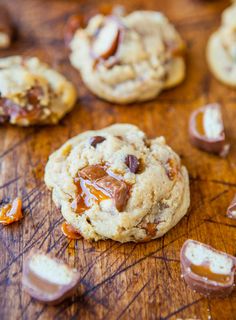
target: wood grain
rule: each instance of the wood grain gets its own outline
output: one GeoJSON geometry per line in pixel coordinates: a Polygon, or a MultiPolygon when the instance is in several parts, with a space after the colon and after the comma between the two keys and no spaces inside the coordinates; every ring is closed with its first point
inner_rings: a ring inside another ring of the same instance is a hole
{"type": "MultiPolygon", "coordinates": [[[[78,11],[87,18],[99,10],[107,1],[19,0],[12,1],[1,0],[10,10],[18,30],[18,39],[9,51],[1,51],[1,56],[15,54],[36,55],[50,63],[74,82],[78,89],[80,98],[75,108],[59,125],[52,127],[17,128],[9,126],[0,126],[0,200],[5,201],[18,195],[23,198],[25,217],[21,222],[7,227],[0,227],[0,319],[109,319],[213,319],[221,320],[236,319],[236,291],[228,299],[207,299],[191,291],[180,278],[179,251],[184,241],[188,238],[199,240],[232,254],[236,255],[236,222],[225,217],[226,209],[236,190],[236,91],[219,84],[209,72],[205,59],[205,48],[208,37],[219,24],[221,11],[229,5],[229,1],[173,0],[120,0],[119,3],[125,5],[128,12],[137,9],[163,10],[173,22],[187,43],[188,48],[187,61],[187,77],[183,84],[172,90],[164,92],[155,100],[151,102],[126,106],[113,105],[97,99],[84,87],[77,72],[70,66],[62,37],[62,28],[68,16],[78,11]],[[60,227],[63,219],[52,202],[50,193],[46,189],[43,181],[44,167],[50,154],[69,138],[85,130],[101,128],[117,122],[129,122],[139,126],[151,137],[164,135],[169,143],[181,156],[190,173],[191,191],[191,207],[185,218],[173,229],[161,239],[143,244],[122,244],[110,241],[95,243],[68,240],[61,234],[60,227]],[[81,280],[77,295],[72,299],[56,307],[47,307],[36,302],[22,291],[21,282],[22,265],[24,257],[34,247],[41,248],[54,254],[79,269],[81,280]],[[187,134],[187,123],[191,111],[205,103],[217,101],[223,103],[223,112],[227,133],[232,146],[229,156],[224,160],[195,149],[190,145],[187,134]]],[[[115,0],[108,3],[116,4],[115,0]]]]}

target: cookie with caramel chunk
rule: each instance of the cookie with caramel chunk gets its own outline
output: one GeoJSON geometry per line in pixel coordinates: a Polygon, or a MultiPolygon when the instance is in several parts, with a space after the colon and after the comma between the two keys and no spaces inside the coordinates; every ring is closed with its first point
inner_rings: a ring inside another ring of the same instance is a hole
{"type": "Polygon", "coordinates": [[[71,52],[70,59],[72,65],[79,70],[83,80],[89,89],[97,96],[111,102],[122,104],[131,103],[137,101],[145,101],[155,98],[162,90],[173,87],[182,82],[185,76],[185,63],[183,55],[185,48],[185,44],[174,27],[162,13],[154,11],[135,11],[130,14],[125,16],[121,16],[113,12],[111,15],[105,15],[99,14],[91,18],[86,28],[83,28],[79,25],[72,38],[70,45],[71,52]]]}
{"type": "Polygon", "coordinates": [[[43,124],[55,124],[67,113],[73,108],[76,98],[76,89],[65,77],[42,62],[37,58],[25,58],[18,56],[13,56],[6,58],[0,58],[0,123],[10,123],[15,125],[24,126],[43,124]]]}
{"type": "Polygon", "coordinates": [[[87,131],[69,140],[58,150],[51,155],[46,167],[45,182],[52,191],[53,200],[60,209],[62,214],[69,224],[85,238],[90,240],[111,239],[122,242],[133,241],[137,242],[148,241],[162,236],[175,225],[185,214],[189,206],[189,189],[188,174],[186,168],[182,166],[178,155],[167,145],[163,137],[148,140],[144,132],[132,125],[126,124],[118,124],[96,131],[87,131]]]}

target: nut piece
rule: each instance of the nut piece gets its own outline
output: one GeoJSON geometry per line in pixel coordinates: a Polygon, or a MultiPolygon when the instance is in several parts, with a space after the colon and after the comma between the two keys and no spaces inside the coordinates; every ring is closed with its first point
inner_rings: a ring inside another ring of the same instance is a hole
{"type": "Polygon", "coordinates": [[[227,210],[227,215],[229,218],[236,219],[236,195],[235,195],[230,205],[227,210]]]}
{"type": "Polygon", "coordinates": [[[29,293],[32,297],[44,303],[49,304],[57,304],[61,302],[72,295],[78,285],[80,276],[77,270],[71,268],[63,262],[44,253],[39,251],[34,251],[25,259],[23,267],[22,283],[25,291],[29,293]]]}
{"type": "Polygon", "coordinates": [[[119,41],[119,37],[121,29],[119,24],[117,20],[114,18],[108,18],[106,23],[99,32],[94,41],[92,48],[92,54],[95,58],[96,59],[107,59],[115,54],[117,50],[119,41]]]}
{"type": "Polygon", "coordinates": [[[229,144],[226,144],[225,139],[224,125],[222,119],[221,106],[216,103],[205,106],[193,112],[190,118],[189,127],[190,140],[194,146],[205,151],[218,154],[222,156],[226,156],[229,150],[229,144]]]}
{"type": "Polygon", "coordinates": [[[0,5],[0,49],[4,49],[9,47],[10,46],[13,33],[13,29],[9,13],[7,9],[2,5],[0,5]]]}
{"type": "Polygon", "coordinates": [[[91,138],[90,139],[90,145],[94,147],[95,149],[98,143],[99,144],[106,140],[107,139],[101,136],[95,136],[91,138]]]}
{"type": "Polygon", "coordinates": [[[218,251],[209,246],[199,242],[189,239],[184,244],[181,250],[180,257],[182,272],[184,279],[191,289],[195,290],[204,295],[209,296],[226,296],[232,292],[234,285],[234,277],[236,265],[236,258],[221,251],[218,251]]]}
{"type": "Polygon", "coordinates": [[[0,223],[4,225],[7,225],[12,223],[18,221],[23,218],[22,209],[22,201],[20,198],[16,198],[13,202],[6,205],[1,208],[0,209],[0,223]]]}

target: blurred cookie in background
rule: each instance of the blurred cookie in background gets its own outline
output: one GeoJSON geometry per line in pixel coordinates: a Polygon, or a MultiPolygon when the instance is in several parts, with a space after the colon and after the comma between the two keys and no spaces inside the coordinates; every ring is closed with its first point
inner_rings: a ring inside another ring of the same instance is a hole
{"type": "Polygon", "coordinates": [[[220,27],[217,31],[212,34],[208,42],[207,49],[207,58],[209,66],[212,72],[217,79],[227,85],[231,86],[236,87],[236,3],[234,2],[231,6],[224,11],[222,15],[222,23],[220,27]]]}
{"type": "Polygon", "coordinates": [[[151,11],[137,11],[122,17],[123,11],[116,9],[112,14],[107,16],[99,14],[90,19],[86,28],[82,27],[81,21],[80,17],[70,19],[68,23],[71,28],[68,27],[67,42],[69,41],[71,52],[70,59],[73,66],[80,71],[83,80],[89,89],[97,96],[111,102],[122,104],[148,100],[155,98],[162,90],[175,86],[181,82],[185,76],[185,64],[183,55],[185,50],[185,44],[174,27],[162,13],[151,11]]]}
{"type": "Polygon", "coordinates": [[[67,113],[72,109],[75,103],[77,95],[75,87],[63,76],[59,73],[40,61],[39,59],[34,57],[26,58],[19,56],[13,56],[5,58],[0,58],[0,123],[9,123],[21,126],[25,126],[41,124],[55,124],[67,113]]]}

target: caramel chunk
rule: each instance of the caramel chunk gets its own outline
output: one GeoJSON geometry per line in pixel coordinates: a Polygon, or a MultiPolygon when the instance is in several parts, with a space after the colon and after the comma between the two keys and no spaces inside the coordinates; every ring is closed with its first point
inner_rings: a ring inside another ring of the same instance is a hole
{"type": "Polygon", "coordinates": [[[65,221],[65,223],[64,221],[61,227],[62,232],[66,237],[70,239],[75,240],[81,239],[82,236],[80,234],[76,229],[72,227],[69,223],[65,221]]]}
{"type": "Polygon", "coordinates": [[[236,195],[235,195],[230,205],[227,210],[227,215],[229,218],[236,219],[236,195]]]}
{"type": "Polygon", "coordinates": [[[20,198],[16,198],[13,202],[6,205],[1,208],[0,209],[0,223],[4,224],[2,225],[7,225],[12,223],[18,221],[23,218],[22,209],[22,201],[20,198]]]}
{"type": "Polygon", "coordinates": [[[199,109],[192,113],[189,124],[189,129],[190,139],[193,145],[198,148],[211,153],[215,153],[221,156],[226,156],[229,150],[229,144],[226,143],[223,120],[222,118],[221,107],[218,103],[207,105],[199,109]]]}
{"type": "Polygon", "coordinates": [[[105,166],[97,165],[90,165],[81,170],[78,174],[78,178],[74,180],[77,186],[78,196],[72,204],[72,208],[78,213],[82,213],[90,208],[94,202],[99,203],[104,200],[112,198],[118,211],[123,211],[128,200],[129,188],[125,182],[119,179],[110,171],[105,166]]]}
{"type": "Polygon", "coordinates": [[[26,258],[24,262],[23,269],[22,282],[24,290],[30,294],[34,298],[44,303],[49,304],[57,304],[61,302],[72,295],[79,283],[79,274],[77,270],[71,268],[67,265],[61,261],[48,255],[40,251],[34,251],[26,258]]]}
{"type": "Polygon", "coordinates": [[[0,49],[4,49],[9,47],[11,43],[13,32],[13,28],[10,16],[8,10],[2,5],[0,5],[0,49]]]}
{"type": "Polygon", "coordinates": [[[139,168],[139,161],[136,156],[132,155],[127,155],[125,159],[125,163],[132,173],[137,173],[139,168]]]}
{"type": "Polygon", "coordinates": [[[179,169],[178,165],[174,159],[168,159],[168,160],[165,165],[165,169],[168,176],[170,180],[174,180],[177,176],[179,171],[179,169]]]}
{"type": "Polygon", "coordinates": [[[98,143],[99,144],[106,140],[107,139],[101,136],[95,136],[91,138],[90,139],[90,145],[94,147],[95,149],[98,143]]]}
{"type": "Polygon", "coordinates": [[[236,265],[236,259],[232,256],[220,251],[218,251],[207,245],[193,240],[187,240],[184,244],[181,250],[180,256],[182,272],[184,278],[189,287],[205,295],[224,296],[230,294],[233,289],[234,283],[234,277],[236,265]]]}

